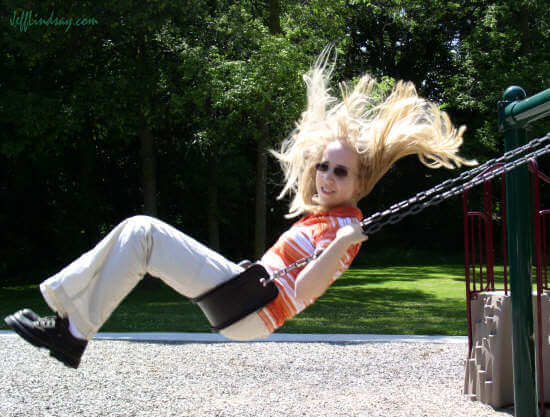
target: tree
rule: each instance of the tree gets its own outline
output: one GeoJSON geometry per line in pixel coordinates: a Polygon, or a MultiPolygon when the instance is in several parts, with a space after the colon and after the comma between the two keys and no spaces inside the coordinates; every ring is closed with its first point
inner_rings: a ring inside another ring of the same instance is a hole
{"type": "MultiPolygon", "coordinates": [[[[550,64],[547,58],[550,51],[550,28],[549,23],[550,12],[545,1],[514,2],[510,1],[487,1],[473,4],[463,10],[468,24],[460,33],[455,43],[454,59],[459,69],[446,83],[447,103],[460,112],[463,119],[469,120],[471,134],[475,137],[475,143],[482,145],[476,152],[486,158],[503,151],[503,144],[497,129],[497,116],[496,105],[505,89],[511,85],[522,85],[530,95],[546,89],[550,83],[550,64]]],[[[542,122],[535,129],[539,134],[548,130],[549,124],[542,122]]]]}
{"type": "MultiPolygon", "coordinates": [[[[260,258],[265,251],[266,247],[266,191],[267,169],[267,145],[269,142],[269,130],[267,124],[267,120],[260,120],[260,135],[257,142],[256,170],[255,227],[255,236],[254,240],[255,254],[255,258],[260,258]]],[[[281,35],[282,31],[280,23],[280,4],[279,0],[268,0],[268,24],[269,34],[276,37],[281,35]]]]}
{"type": "Polygon", "coordinates": [[[298,48],[282,36],[271,34],[263,22],[263,17],[252,15],[248,4],[231,4],[227,7],[223,3],[210,10],[210,14],[195,30],[206,34],[185,45],[182,52],[185,63],[184,78],[188,80],[187,87],[174,97],[181,112],[192,104],[197,121],[194,144],[203,150],[202,155],[211,162],[209,173],[209,211],[210,246],[216,249],[219,238],[218,191],[223,180],[222,172],[224,156],[231,154],[233,149],[253,144],[255,151],[255,168],[253,198],[248,189],[242,194],[255,203],[255,256],[260,256],[265,249],[266,233],[266,211],[267,149],[282,139],[300,113],[298,104],[303,101],[300,77],[306,60],[298,48]]]}
{"type": "Polygon", "coordinates": [[[10,26],[8,35],[2,39],[6,59],[2,67],[4,93],[0,101],[3,110],[1,122],[7,134],[0,145],[0,153],[7,165],[10,178],[17,177],[19,181],[6,184],[15,203],[6,210],[20,210],[12,218],[13,231],[6,231],[5,236],[19,242],[15,247],[1,246],[17,256],[6,257],[12,259],[28,258],[35,248],[43,248],[45,262],[60,263],[89,247],[112,223],[120,220],[120,216],[136,211],[157,214],[154,134],[167,112],[167,91],[162,81],[169,67],[177,57],[169,53],[160,34],[162,27],[175,16],[194,16],[187,3],[157,2],[138,7],[132,2],[113,2],[99,6],[89,2],[78,3],[58,2],[54,11],[50,3],[32,2],[24,9],[13,1],[1,5],[5,16],[18,15],[32,11],[34,20],[54,14],[58,18],[92,17],[101,24],[67,28],[53,25],[31,26],[26,31],[15,25],[10,26]],[[142,203],[133,203],[136,178],[131,174],[141,160],[142,203]],[[13,171],[23,168],[26,175],[13,171]],[[28,225],[23,229],[18,226],[19,222],[28,225]],[[45,236],[49,244],[42,242],[41,236],[45,236]]]}

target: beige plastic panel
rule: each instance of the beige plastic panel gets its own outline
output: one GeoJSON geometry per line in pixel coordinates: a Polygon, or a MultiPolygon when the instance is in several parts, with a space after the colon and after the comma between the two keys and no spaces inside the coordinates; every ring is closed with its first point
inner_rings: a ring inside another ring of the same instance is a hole
{"type": "MultiPolygon", "coordinates": [[[[497,408],[506,407],[514,403],[512,352],[511,316],[510,296],[499,292],[480,294],[472,303],[472,330],[473,336],[472,351],[465,363],[465,370],[464,393],[472,398],[497,408]]],[[[543,346],[544,385],[545,399],[546,403],[550,402],[550,299],[548,294],[543,294],[541,298],[543,346]]],[[[537,326],[536,315],[537,308],[536,293],[533,297],[535,339],[537,326]]]]}

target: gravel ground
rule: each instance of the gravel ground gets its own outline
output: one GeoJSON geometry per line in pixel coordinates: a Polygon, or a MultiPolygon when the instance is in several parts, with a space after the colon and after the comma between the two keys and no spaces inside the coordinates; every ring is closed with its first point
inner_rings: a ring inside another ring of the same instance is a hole
{"type": "Polygon", "coordinates": [[[1,334],[0,339],[0,355],[4,359],[0,377],[0,417],[59,416],[240,416],[437,416],[511,416],[511,410],[496,410],[482,403],[470,401],[462,392],[466,344],[402,343],[371,343],[349,344],[315,343],[186,343],[177,344],[92,340],[77,371],[70,369],[48,357],[47,351],[39,351],[13,334],[1,334]]]}

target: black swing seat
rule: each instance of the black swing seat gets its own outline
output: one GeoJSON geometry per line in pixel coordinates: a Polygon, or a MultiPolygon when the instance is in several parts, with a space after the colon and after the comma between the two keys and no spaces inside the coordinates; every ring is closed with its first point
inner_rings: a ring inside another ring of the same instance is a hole
{"type": "Polygon", "coordinates": [[[236,276],[203,294],[190,300],[199,306],[210,323],[212,331],[220,331],[250,314],[260,309],[276,298],[279,292],[275,284],[270,281],[265,287],[259,280],[263,278],[269,278],[269,274],[263,266],[257,263],[252,265],[236,276]]]}

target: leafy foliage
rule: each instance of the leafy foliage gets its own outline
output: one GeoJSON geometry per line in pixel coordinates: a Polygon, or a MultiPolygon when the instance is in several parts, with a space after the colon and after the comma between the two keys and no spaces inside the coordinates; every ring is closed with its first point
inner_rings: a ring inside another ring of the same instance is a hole
{"type": "MultiPolygon", "coordinates": [[[[143,158],[139,137],[148,131],[154,139],[158,216],[200,240],[210,241],[213,218],[217,221],[221,252],[234,259],[253,256],[257,144],[266,138],[267,147],[274,146],[293,130],[306,98],[301,76],[328,41],[334,43],[339,54],[334,77],[335,92],[338,81],[356,78],[366,71],[390,84],[398,78],[415,82],[421,94],[442,104],[456,123],[468,125],[463,154],[482,161],[503,151],[496,125],[496,104],[509,84],[522,85],[531,95],[550,85],[550,12],[544,1],[453,1],[291,0],[280,3],[280,33],[270,33],[270,0],[236,2],[211,0],[130,2],[27,1],[25,5],[9,0],[0,5],[5,24],[0,40],[2,49],[0,112],[0,188],[2,236],[0,243],[0,282],[37,282],[94,245],[106,232],[124,218],[144,211],[143,158]],[[35,17],[94,17],[99,24],[77,27],[31,26],[24,30],[9,21],[31,9],[35,17]]],[[[462,214],[458,199],[392,228],[370,240],[368,248],[406,250],[413,247],[461,252],[462,214]]],[[[378,210],[457,173],[425,169],[412,157],[398,163],[361,206],[365,214],[378,210]]],[[[289,224],[284,218],[286,201],[276,201],[281,178],[277,165],[269,159],[267,179],[267,241],[272,242],[289,224]]],[[[529,134],[536,137],[549,130],[548,122],[538,122],[529,134]]]]}

